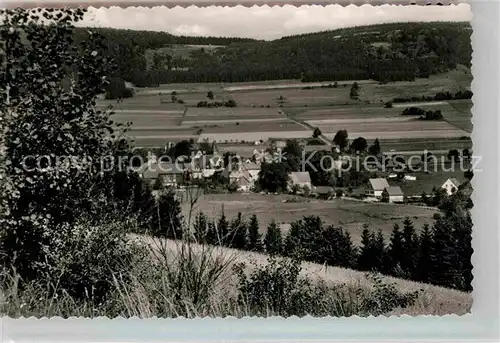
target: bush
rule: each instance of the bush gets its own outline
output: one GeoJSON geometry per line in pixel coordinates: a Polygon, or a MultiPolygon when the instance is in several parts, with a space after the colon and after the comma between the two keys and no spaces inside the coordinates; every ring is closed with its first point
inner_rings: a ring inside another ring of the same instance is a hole
{"type": "Polygon", "coordinates": [[[302,269],[300,261],[293,259],[270,257],[264,266],[256,266],[250,275],[245,274],[245,264],[236,264],[233,269],[238,278],[238,296],[237,303],[239,307],[246,309],[246,315],[253,316],[303,316],[307,315],[316,316],[348,316],[357,315],[362,316],[387,314],[395,308],[405,308],[413,304],[421,292],[403,293],[399,292],[392,284],[385,284],[379,276],[367,276],[373,283],[371,290],[360,286],[343,284],[337,285],[329,285],[321,280],[315,282],[299,276],[302,269]]]}

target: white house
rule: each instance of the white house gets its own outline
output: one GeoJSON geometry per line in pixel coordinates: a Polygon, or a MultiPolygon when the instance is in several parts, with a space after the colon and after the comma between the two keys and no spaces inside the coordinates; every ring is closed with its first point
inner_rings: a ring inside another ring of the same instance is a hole
{"type": "Polygon", "coordinates": [[[387,187],[383,190],[382,195],[382,199],[387,202],[392,203],[402,203],[404,200],[404,194],[400,187],[398,186],[390,186],[392,187],[387,187]]]}
{"type": "Polygon", "coordinates": [[[458,189],[461,183],[455,178],[450,178],[440,187],[443,189],[445,189],[447,194],[450,195],[454,194],[458,189]]]}
{"type": "Polygon", "coordinates": [[[389,187],[391,186],[389,184],[385,178],[373,178],[369,179],[369,187],[367,191],[367,195],[370,196],[379,198],[382,197],[382,193],[384,189],[389,187]]]}
{"type": "Polygon", "coordinates": [[[310,191],[312,189],[312,185],[310,176],[309,172],[291,172],[289,176],[289,187],[296,186],[300,186],[298,187],[303,188],[307,187],[310,191]]]}

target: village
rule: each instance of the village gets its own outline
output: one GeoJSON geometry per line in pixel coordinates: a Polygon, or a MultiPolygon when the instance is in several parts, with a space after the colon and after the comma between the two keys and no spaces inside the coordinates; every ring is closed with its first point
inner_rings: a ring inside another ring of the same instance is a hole
{"type": "MultiPolygon", "coordinates": [[[[286,156],[283,151],[291,140],[285,141],[276,140],[266,149],[259,148],[259,142],[255,143],[254,153],[243,156],[226,151],[221,154],[215,142],[210,145],[204,144],[192,144],[190,157],[180,157],[174,161],[168,156],[158,156],[148,151],[147,161],[136,170],[142,178],[149,181],[156,192],[166,188],[174,190],[182,201],[186,189],[199,188],[198,195],[210,193],[237,193],[243,196],[251,192],[272,195],[280,192],[308,198],[314,198],[326,201],[337,198],[361,202],[380,202],[404,205],[409,203],[414,204],[429,205],[429,199],[438,193],[450,196],[456,192],[465,179],[470,178],[470,151],[466,148],[459,157],[455,157],[452,151],[447,158],[435,159],[423,168],[422,157],[418,155],[420,162],[412,165],[401,155],[391,156],[383,153],[378,156],[364,155],[364,165],[359,166],[360,155],[358,151],[354,155],[347,153],[341,154],[338,147],[321,147],[327,153],[327,157],[331,157],[326,149],[331,148],[336,158],[324,172],[333,176],[328,185],[312,183],[311,174],[307,167],[308,160],[303,162],[301,170],[288,172],[286,180],[286,188],[276,192],[261,189],[259,181],[263,164],[286,163],[286,156]],[[340,176],[357,167],[353,159],[358,161],[358,168],[368,170],[370,175],[355,187],[337,187],[334,176],[340,176]],[[211,147],[209,152],[202,148],[211,147]]],[[[308,153],[314,153],[309,146],[301,146],[304,156],[308,153]]],[[[427,158],[432,159],[432,153],[428,153],[427,158]]]]}

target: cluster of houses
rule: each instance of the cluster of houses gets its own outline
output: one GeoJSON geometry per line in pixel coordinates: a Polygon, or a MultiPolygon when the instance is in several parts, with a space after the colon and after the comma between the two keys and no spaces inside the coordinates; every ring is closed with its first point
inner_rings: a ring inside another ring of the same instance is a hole
{"type": "MultiPolygon", "coordinates": [[[[264,154],[256,149],[252,158],[245,159],[238,156],[232,156],[229,165],[224,165],[224,159],[219,153],[207,154],[199,149],[189,161],[173,163],[159,159],[155,156],[150,154],[147,161],[137,171],[143,178],[149,180],[153,183],[158,183],[165,187],[181,188],[180,186],[195,180],[211,180],[215,174],[219,173],[234,186],[236,191],[247,192],[252,190],[258,180],[258,176],[263,162],[271,162],[275,157],[268,153],[264,154]]],[[[389,184],[388,180],[394,179],[394,175],[390,174],[387,178],[370,178],[364,195],[367,199],[392,203],[402,203],[406,200],[421,198],[422,190],[416,185],[419,192],[406,190],[406,194],[400,186],[389,184]]],[[[289,176],[288,187],[290,191],[295,190],[320,197],[329,198],[335,196],[336,191],[333,187],[325,186],[313,186],[309,172],[292,172],[289,176]]],[[[441,186],[449,196],[458,189],[460,182],[455,178],[449,178],[441,186]]],[[[416,176],[404,175],[404,181],[416,181],[416,176]]]]}

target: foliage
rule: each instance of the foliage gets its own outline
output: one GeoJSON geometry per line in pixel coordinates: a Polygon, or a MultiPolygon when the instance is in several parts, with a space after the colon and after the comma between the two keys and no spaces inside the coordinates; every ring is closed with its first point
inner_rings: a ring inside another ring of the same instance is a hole
{"type": "Polygon", "coordinates": [[[254,251],[262,251],[263,247],[262,242],[262,236],[259,231],[259,223],[256,215],[252,214],[249,221],[248,226],[248,231],[247,250],[254,251]]]}
{"type": "Polygon", "coordinates": [[[333,143],[337,145],[339,148],[341,150],[346,149],[344,148],[348,146],[348,134],[346,130],[339,130],[336,134],[333,139],[333,143]]]}
{"type": "Polygon", "coordinates": [[[377,137],[374,142],[368,149],[368,153],[373,156],[377,156],[380,154],[381,150],[380,143],[377,137]]]}
{"type": "Polygon", "coordinates": [[[313,132],[313,138],[319,138],[317,137],[321,136],[322,132],[321,131],[318,127],[316,127],[313,132]]]}
{"type": "Polygon", "coordinates": [[[260,169],[257,182],[259,186],[262,190],[266,190],[270,192],[281,192],[286,190],[288,185],[289,173],[289,167],[285,162],[271,163],[263,162],[260,169]]]}
{"type": "Polygon", "coordinates": [[[106,88],[105,98],[108,99],[114,99],[129,98],[133,96],[133,90],[129,88],[127,88],[125,82],[122,78],[118,77],[112,77],[109,82],[109,83],[106,88]]]}
{"type": "Polygon", "coordinates": [[[231,221],[229,232],[229,247],[242,250],[247,246],[247,241],[248,229],[246,223],[243,218],[240,211],[235,218],[231,221]]]}
{"type": "Polygon", "coordinates": [[[281,229],[273,220],[268,226],[265,237],[263,242],[267,253],[271,255],[281,254],[283,251],[283,243],[281,229]]]}
{"type": "MultiPolygon", "coordinates": [[[[54,251],[58,249],[55,234],[65,238],[82,218],[99,217],[113,211],[123,217],[116,209],[129,207],[131,199],[126,196],[116,200],[115,173],[122,172],[127,177],[124,161],[130,156],[128,143],[121,136],[124,130],[110,120],[111,110],[100,111],[94,107],[97,96],[103,94],[108,83],[106,77],[114,71],[113,62],[105,56],[105,45],[101,36],[88,30],[78,45],[73,42],[73,23],[82,19],[85,9],[31,9],[2,10],[3,24],[0,29],[2,56],[1,90],[0,167],[0,209],[1,240],[3,248],[2,264],[13,267],[25,281],[47,277],[59,262],[54,251]]],[[[104,246],[113,246],[110,237],[102,237],[104,246]]],[[[66,254],[74,254],[67,246],[66,254]]],[[[114,253],[106,250],[100,253],[114,253]]]]}
{"type": "Polygon", "coordinates": [[[362,137],[357,137],[359,138],[354,139],[351,144],[351,149],[355,151],[356,152],[364,152],[366,149],[368,145],[366,139],[362,137]]]}
{"type": "Polygon", "coordinates": [[[167,189],[160,193],[159,197],[155,206],[150,211],[151,218],[150,225],[150,234],[156,237],[160,237],[178,239],[182,239],[183,235],[183,217],[179,201],[175,195],[175,190],[167,189]]]}

